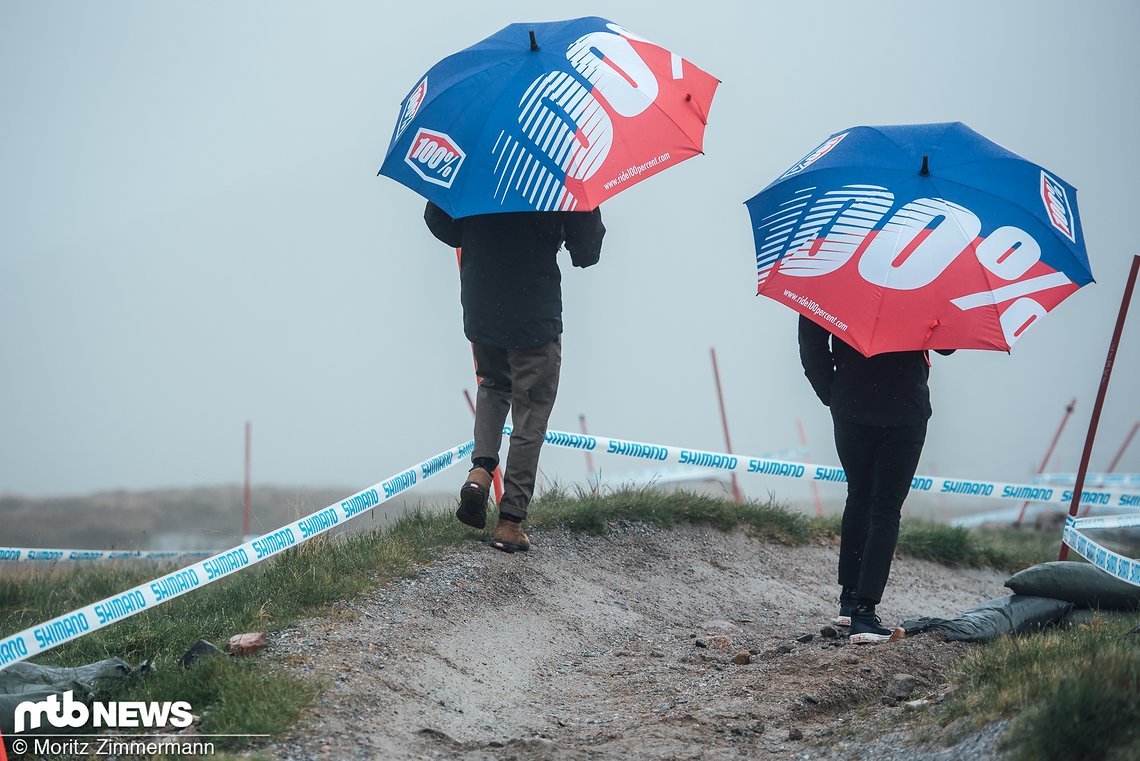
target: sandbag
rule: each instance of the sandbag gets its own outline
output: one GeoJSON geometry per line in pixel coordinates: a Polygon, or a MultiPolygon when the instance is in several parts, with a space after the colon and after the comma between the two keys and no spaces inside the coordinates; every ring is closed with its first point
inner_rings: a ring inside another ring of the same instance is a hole
{"type": "Polygon", "coordinates": [[[1098,611],[1085,608],[1073,608],[1065,617],[1064,622],[1065,626],[1090,625],[1100,614],[1098,611]]]}
{"type": "Polygon", "coordinates": [[[1051,598],[1020,595],[1013,595],[987,601],[953,619],[925,618],[904,621],[902,627],[908,636],[928,631],[942,631],[948,641],[989,642],[1004,635],[1034,632],[1060,620],[1073,606],[1069,602],[1051,598]]]}
{"type": "MultiPolygon", "coordinates": [[[[51,696],[73,691],[74,700],[90,703],[98,680],[124,678],[133,671],[127,662],[115,657],[74,668],[45,666],[24,662],[15,663],[0,671],[0,734],[9,735],[14,733],[14,719],[16,708],[21,702],[28,701],[39,702],[51,696]]],[[[39,732],[49,733],[55,731],[46,724],[39,732]]]]}
{"type": "Polygon", "coordinates": [[[1010,577],[1004,584],[1016,594],[1043,596],[1069,601],[1079,608],[1091,608],[1105,610],[1124,610],[1128,611],[1140,609],[1140,587],[1111,576],[1089,563],[1068,561],[1052,561],[1030,567],[1010,577]]]}

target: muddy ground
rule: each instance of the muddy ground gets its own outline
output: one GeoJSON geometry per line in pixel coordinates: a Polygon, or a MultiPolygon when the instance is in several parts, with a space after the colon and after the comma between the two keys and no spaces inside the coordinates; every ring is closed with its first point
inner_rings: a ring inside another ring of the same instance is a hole
{"type": "MultiPolygon", "coordinates": [[[[911,700],[944,696],[946,670],[966,648],[923,636],[888,645],[857,647],[819,633],[836,611],[836,546],[789,547],[756,541],[743,533],[693,527],[671,530],[615,523],[606,536],[534,531],[530,554],[506,555],[476,544],[450,550],[416,574],[341,605],[334,614],[273,635],[269,655],[295,673],[323,680],[328,688],[297,725],[275,743],[252,752],[284,759],[511,759],[998,758],[999,724],[953,748],[921,742],[930,732],[919,712],[881,702],[900,674],[913,676],[911,700]]],[[[890,626],[908,617],[951,614],[1004,592],[1004,574],[988,570],[952,570],[927,562],[899,558],[879,613],[890,626]]]]}

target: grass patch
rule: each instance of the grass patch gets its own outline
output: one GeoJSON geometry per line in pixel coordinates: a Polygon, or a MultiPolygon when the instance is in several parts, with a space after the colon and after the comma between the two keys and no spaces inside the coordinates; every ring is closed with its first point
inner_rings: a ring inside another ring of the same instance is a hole
{"type": "Polygon", "coordinates": [[[1047,532],[1009,528],[976,530],[930,523],[904,521],[901,525],[897,552],[912,557],[929,560],[953,567],[982,567],[987,566],[1006,571],[1015,572],[1035,564],[1056,559],[1060,544],[1060,532],[1047,532]]]}
{"type": "Polygon", "coordinates": [[[1037,530],[1033,529],[1019,529],[1012,527],[977,529],[973,532],[984,549],[987,563],[995,567],[1015,572],[1039,563],[1056,560],[1061,546],[1061,528],[1037,530]]]}
{"type": "Polygon", "coordinates": [[[1126,634],[1135,623],[1135,616],[1117,614],[1097,616],[1091,623],[1029,637],[1010,637],[972,650],[956,667],[951,680],[961,689],[948,706],[944,720],[961,719],[965,729],[973,729],[997,718],[1015,717],[1004,743],[1016,761],[1063,759],[1128,759],[1140,757],[1140,727],[1135,720],[1140,713],[1140,636],[1126,634]]]}
{"type": "MultiPolygon", "coordinates": [[[[1015,572],[1035,564],[1056,559],[1060,544],[1060,528],[1055,532],[1011,528],[974,530],[922,521],[902,520],[896,552],[905,556],[932,561],[952,567],[992,567],[1004,571],[1015,572]]],[[[841,529],[841,516],[810,519],[809,530],[812,537],[824,539],[839,537],[841,529]]]]}
{"type": "MultiPolygon", "coordinates": [[[[319,693],[319,684],[289,677],[276,670],[268,670],[256,660],[233,660],[216,656],[204,658],[188,669],[172,669],[162,675],[156,674],[151,677],[133,677],[123,682],[111,684],[101,696],[100,700],[171,701],[187,701],[202,718],[199,730],[201,734],[274,734],[297,719],[303,706],[319,693]]],[[[215,738],[215,745],[219,747],[234,747],[244,743],[226,738],[215,738]]]]}
{"type": "Polygon", "coordinates": [[[804,514],[790,511],[774,502],[761,503],[753,501],[737,504],[728,499],[685,492],[662,493],[648,489],[626,489],[596,495],[584,490],[572,494],[564,490],[554,490],[543,495],[532,503],[530,524],[536,527],[561,528],[598,534],[604,533],[612,520],[623,520],[648,523],[667,528],[682,524],[708,524],[723,530],[744,526],[759,538],[790,544],[802,544],[811,537],[811,524],[804,514]]]}

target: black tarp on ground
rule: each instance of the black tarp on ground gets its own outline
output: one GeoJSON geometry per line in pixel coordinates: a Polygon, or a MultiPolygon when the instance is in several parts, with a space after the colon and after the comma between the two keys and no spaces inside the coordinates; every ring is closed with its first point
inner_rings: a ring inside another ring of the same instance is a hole
{"type": "MultiPolygon", "coordinates": [[[[0,672],[0,731],[7,739],[13,735],[15,710],[19,703],[26,701],[39,702],[51,696],[73,691],[73,699],[89,704],[92,700],[97,680],[108,679],[122,679],[132,672],[130,665],[118,657],[74,668],[45,666],[23,662],[12,664],[0,672]]],[[[43,733],[58,731],[46,724],[36,731],[43,733]]]]}
{"type": "Polygon", "coordinates": [[[904,621],[902,627],[908,636],[928,631],[942,631],[948,641],[986,642],[994,640],[1003,635],[1035,632],[1053,623],[1060,621],[1073,606],[1071,602],[1050,598],[1015,594],[1007,597],[996,598],[982,603],[954,619],[924,618],[904,621]]]}

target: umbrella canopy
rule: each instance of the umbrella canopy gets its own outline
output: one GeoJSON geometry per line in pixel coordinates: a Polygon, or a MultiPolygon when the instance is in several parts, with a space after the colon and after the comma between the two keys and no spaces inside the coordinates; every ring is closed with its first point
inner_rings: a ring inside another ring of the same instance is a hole
{"type": "Polygon", "coordinates": [[[381,172],[412,189],[457,218],[476,214],[517,211],[588,211],[624,189],[701,152],[706,119],[718,80],[677,55],[602,18],[593,17],[546,23],[514,24],[476,44],[439,62],[422,77],[403,101],[381,172]]]}
{"type": "Polygon", "coordinates": [[[890,351],[970,348],[1008,351],[1027,329],[1092,278],[1073,187],[1054,174],[993,143],[961,123],[854,128],[832,135],[747,203],[754,231],[759,293],[797,310],[867,356],[890,351]]]}

